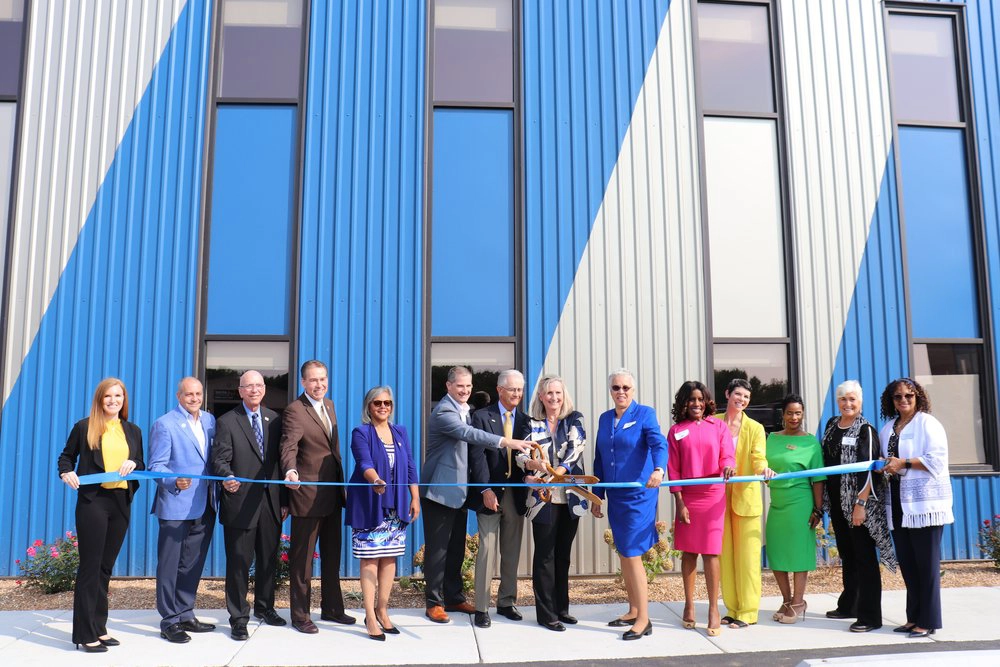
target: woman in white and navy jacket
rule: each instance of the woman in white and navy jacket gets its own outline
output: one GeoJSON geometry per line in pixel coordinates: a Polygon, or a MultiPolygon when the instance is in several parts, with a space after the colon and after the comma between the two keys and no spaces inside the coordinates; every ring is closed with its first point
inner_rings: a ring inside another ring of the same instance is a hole
{"type": "Polygon", "coordinates": [[[881,410],[883,417],[890,420],[880,431],[881,450],[886,463],[883,471],[889,479],[889,491],[885,499],[885,508],[895,547],[897,558],[907,588],[906,623],[893,631],[908,633],[909,637],[926,637],[942,626],[940,594],[940,550],[944,524],[953,523],[951,482],[949,474],[947,436],[941,423],[930,414],[930,403],[923,386],[909,378],[902,378],[889,383],[881,397],[881,410]]]}

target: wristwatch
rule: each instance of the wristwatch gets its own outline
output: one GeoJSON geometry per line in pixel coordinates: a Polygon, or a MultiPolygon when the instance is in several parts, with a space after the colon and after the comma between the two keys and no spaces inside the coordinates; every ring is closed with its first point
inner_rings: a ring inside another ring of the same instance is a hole
{"type": "Polygon", "coordinates": [[[854,505],[864,507],[865,505],[865,501],[859,498],[856,498],[854,505]]]}
{"type": "Polygon", "coordinates": [[[912,463],[910,459],[906,459],[904,462],[904,466],[907,470],[912,468],[912,463]]]}
{"type": "Polygon", "coordinates": [[[656,472],[658,471],[662,474],[661,475],[665,474],[665,472],[663,468],[659,467],[655,467],[652,472],[656,472]]]}

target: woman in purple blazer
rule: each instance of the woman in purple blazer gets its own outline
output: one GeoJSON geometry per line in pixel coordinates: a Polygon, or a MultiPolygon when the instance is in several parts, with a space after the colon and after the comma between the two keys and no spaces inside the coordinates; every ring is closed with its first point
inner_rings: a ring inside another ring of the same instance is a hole
{"type": "Polygon", "coordinates": [[[366,616],[365,621],[369,637],[383,642],[386,634],[400,633],[388,617],[389,594],[395,575],[397,557],[402,556],[405,550],[406,525],[416,520],[420,513],[416,468],[406,430],[402,427],[391,423],[393,411],[393,392],[390,386],[377,386],[367,391],[362,412],[362,424],[353,430],[351,444],[355,464],[347,494],[347,524],[353,528],[352,547],[354,556],[361,560],[361,585],[366,616]],[[355,485],[366,481],[370,486],[355,485]]]}

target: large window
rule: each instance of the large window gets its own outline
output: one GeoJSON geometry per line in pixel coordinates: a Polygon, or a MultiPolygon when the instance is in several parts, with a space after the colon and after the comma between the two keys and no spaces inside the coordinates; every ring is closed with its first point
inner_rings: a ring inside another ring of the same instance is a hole
{"type": "Polygon", "coordinates": [[[928,390],[934,414],[943,422],[949,434],[951,463],[958,465],[980,465],[994,462],[984,444],[996,426],[983,416],[993,414],[992,379],[989,367],[988,307],[980,258],[983,254],[971,122],[962,9],[957,7],[921,8],[889,7],[886,20],[900,205],[912,374],[928,390]]]}
{"type": "Polygon", "coordinates": [[[453,366],[467,366],[473,371],[474,405],[496,400],[496,379],[499,371],[518,366],[521,311],[520,193],[518,183],[520,135],[517,84],[518,4],[515,0],[430,0],[431,72],[429,90],[428,194],[426,247],[429,285],[426,316],[429,370],[424,391],[429,407],[444,395],[447,370],[453,366]]]}
{"type": "Polygon", "coordinates": [[[702,118],[703,154],[703,191],[708,253],[714,383],[717,405],[724,406],[724,388],[735,376],[749,380],[753,388],[749,414],[763,423],[768,430],[780,428],[779,403],[790,387],[792,297],[787,262],[786,197],[783,184],[783,126],[776,80],[776,49],[772,38],[774,17],[771,2],[704,2],[697,2],[695,16],[699,102],[702,118]]]}
{"type": "Polygon", "coordinates": [[[202,363],[206,375],[206,407],[216,413],[238,404],[238,376],[250,368],[262,372],[267,386],[265,404],[278,410],[290,400],[289,368],[294,366],[294,325],[296,314],[296,249],[298,224],[304,57],[308,20],[307,4],[299,0],[223,0],[217,20],[215,79],[212,117],[205,271],[203,277],[201,329],[202,363]]]}
{"type": "MultiPolygon", "coordinates": [[[[18,101],[23,65],[23,45],[25,0],[0,0],[0,285],[4,282],[7,264],[8,217],[12,207],[11,189],[14,173],[14,159],[18,101]]],[[[0,345],[4,335],[0,332],[0,345]]],[[[5,305],[0,298],[0,307],[5,305]]]]}

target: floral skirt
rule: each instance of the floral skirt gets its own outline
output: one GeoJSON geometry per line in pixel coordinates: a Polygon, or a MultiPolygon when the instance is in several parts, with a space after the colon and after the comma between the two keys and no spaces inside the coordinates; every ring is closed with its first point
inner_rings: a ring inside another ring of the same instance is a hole
{"type": "Polygon", "coordinates": [[[405,548],[406,528],[395,511],[391,511],[379,525],[373,528],[359,529],[355,528],[352,532],[352,550],[355,558],[364,559],[373,559],[385,557],[399,557],[404,554],[405,548]]]}

